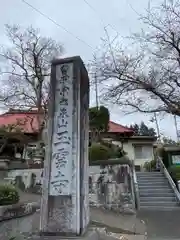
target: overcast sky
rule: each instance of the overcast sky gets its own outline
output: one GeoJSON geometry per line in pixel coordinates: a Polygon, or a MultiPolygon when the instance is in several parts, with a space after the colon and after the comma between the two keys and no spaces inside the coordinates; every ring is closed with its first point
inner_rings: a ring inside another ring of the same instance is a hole
{"type": "MultiPolygon", "coordinates": [[[[5,1],[1,1],[0,16],[0,43],[4,44],[8,43],[5,35],[4,24],[9,23],[19,24],[23,26],[33,25],[41,30],[42,35],[49,36],[57,40],[62,42],[65,48],[67,56],[80,55],[86,64],[92,59],[92,55],[95,50],[101,43],[101,39],[104,35],[103,25],[112,25],[107,29],[111,37],[115,36],[118,31],[119,36],[126,36],[130,34],[130,32],[137,32],[144,26],[139,22],[136,10],[140,14],[144,12],[149,0],[113,0],[109,1],[101,0],[86,0],[93,8],[93,9],[83,0],[54,0],[50,1],[46,0],[26,0],[32,5],[61,25],[71,33],[66,32],[63,28],[59,27],[32,9],[20,0],[7,0],[5,1]],[[78,40],[79,37],[82,41],[78,40]]],[[[136,122],[138,123],[142,121],[154,127],[156,125],[148,123],[151,116],[147,116],[140,114],[135,114],[126,116],[116,107],[111,106],[110,110],[111,116],[111,120],[126,125],[136,122]]],[[[171,116],[167,117],[163,120],[159,120],[161,133],[176,138],[175,129],[173,119],[171,116]]],[[[95,103],[94,94],[92,90],[90,100],[92,105],[95,103]]],[[[126,45],[127,43],[123,37],[121,42],[126,45]]],[[[161,1],[160,0],[153,1],[157,4],[161,1]]]]}

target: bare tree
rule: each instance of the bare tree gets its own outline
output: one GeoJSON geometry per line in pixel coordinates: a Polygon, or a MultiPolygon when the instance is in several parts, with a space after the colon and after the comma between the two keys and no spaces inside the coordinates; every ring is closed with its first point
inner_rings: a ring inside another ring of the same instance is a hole
{"type": "Polygon", "coordinates": [[[180,0],[165,0],[159,7],[153,8],[149,6],[147,10],[147,15],[140,18],[147,28],[143,30],[138,34],[134,34],[131,40],[133,39],[134,52],[138,52],[136,53],[128,54],[119,47],[113,45],[108,42],[108,50],[105,50],[94,64],[96,65],[99,70],[99,82],[107,85],[103,95],[104,99],[119,105],[130,112],[139,111],[144,113],[163,112],[169,113],[180,116],[180,0]]]}
{"type": "Polygon", "coordinates": [[[16,25],[6,25],[6,34],[10,41],[11,46],[7,47],[2,47],[0,52],[1,62],[1,85],[0,94],[2,102],[5,106],[13,108],[14,107],[23,109],[26,108],[30,109],[32,107],[37,109],[37,116],[39,119],[39,125],[40,123],[40,114],[45,113],[46,106],[48,98],[49,89],[49,85],[50,69],[51,61],[54,57],[58,57],[62,55],[63,51],[63,47],[61,43],[57,42],[50,38],[41,36],[39,30],[30,27],[23,29],[16,25]]]}

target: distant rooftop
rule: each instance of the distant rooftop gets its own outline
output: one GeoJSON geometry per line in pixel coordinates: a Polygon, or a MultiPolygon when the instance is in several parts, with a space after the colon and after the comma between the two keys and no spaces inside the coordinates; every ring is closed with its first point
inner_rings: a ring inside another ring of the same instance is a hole
{"type": "Polygon", "coordinates": [[[109,131],[107,132],[112,133],[132,133],[135,132],[131,129],[120,124],[116,123],[112,121],[109,121],[109,131]]]}
{"type": "Polygon", "coordinates": [[[37,110],[31,110],[27,111],[23,110],[10,109],[9,111],[1,115],[0,116],[0,127],[14,124],[20,127],[24,133],[33,133],[38,132],[39,128],[39,126],[38,128],[39,122],[37,116],[37,110]]]}
{"type": "MultiPolygon", "coordinates": [[[[0,126],[5,126],[13,124],[17,124],[18,125],[23,129],[25,133],[33,133],[38,132],[38,124],[37,113],[37,109],[27,110],[10,109],[9,111],[1,115],[0,116],[0,126]]],[[[109,133],[129,133],[133,134],[134,131],[131,129],[120,124],[116,123],[112,121],[109,121],[109,133]]]]}

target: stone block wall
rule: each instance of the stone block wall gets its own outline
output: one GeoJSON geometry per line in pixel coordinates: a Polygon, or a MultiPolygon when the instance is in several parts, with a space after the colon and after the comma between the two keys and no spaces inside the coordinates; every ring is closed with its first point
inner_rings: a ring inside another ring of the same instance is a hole
{"type": "Polygon", "coordinates": [[[131,169],[129,165],[123,164],[125,165],[117,164],[109,165],[97,166],[90,166],[89,171],[89,195],[90,205],[98,207],[102,207],[121,211],[126,208],[133,209],[133,199],[132,174],[131,169]]]}
{"type": "MultiPolygon", "coordinates": [[[[105,165],[95,165],[89,166],[89,201],[91,206],[102,207],[113,209],[117,209],[121,210],[127,207],[129,208],[133,208],[132,179],[132,174],[130,166],[126,164],[121,165],[121,164],[109,164],[105,165]]],[[[9,179],[11,180],[17,176],[21,176],[21,178],[24,183],[26,190],[30,188],[32,183],[32,176],[34,176],[34,187],[41,185],[42,181],[43,169],[21,169],[17,170],[9,170],[7,180],[9,179]]]]}

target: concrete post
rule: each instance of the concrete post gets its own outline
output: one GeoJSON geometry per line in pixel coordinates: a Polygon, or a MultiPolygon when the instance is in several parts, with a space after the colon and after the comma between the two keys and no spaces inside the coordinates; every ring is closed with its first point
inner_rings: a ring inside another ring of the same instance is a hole
{"type": "Polygon", "coordinates": [[[44,164],[44,175],[41,208],[40,231],[42,235],[60,235],[73,236],[82,235],[86,230],[89,223],[88,172],[88,152],[89,130],[88,114],[89,104],[89,81],[87,72],[80,57],[71,57],[73,58],[60,59],[54,60],[52,64],[50,88],[50,98],[48,110],[49,115],[47,129],[47,139],[46,156],[44,164]]]}

